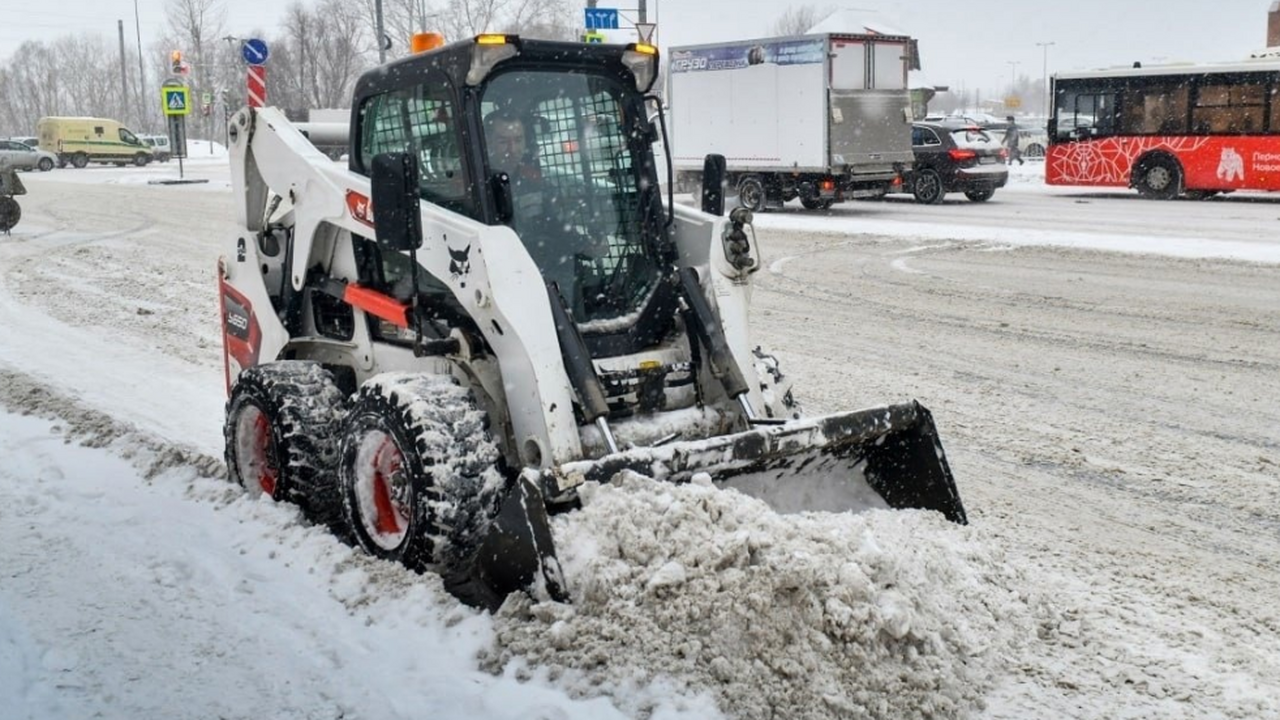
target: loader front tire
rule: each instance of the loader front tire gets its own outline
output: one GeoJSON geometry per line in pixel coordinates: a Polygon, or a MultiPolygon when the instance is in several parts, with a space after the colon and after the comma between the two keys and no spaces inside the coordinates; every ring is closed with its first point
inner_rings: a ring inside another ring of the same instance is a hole
{"type": "Polygon", "coordinates": [[[361,387],[343,424],[338,473],[345,523],[358,544],[371,555],[399,562],[416,571],[435,570],[444,574],[470,560],[489,525],[507,481],[499,466],[501,455],[487,433],[487,416],[477,406],[471,393],[449,376],[389,372],[372,378],[361,387]]]}
{"type": "Polygon", "coordinates": [[[300,361],[280,361],[250,368],[241,373],[232,389],[227,403],[224,430],[226,463],[230,477],[253,495],[268,495],[275,500],[296,502],[315,522],[332,525],[338,518],[337,490],[332,471],[336,462],[336,433],[344,399],[331,374],[315,363],[300,361]]]}

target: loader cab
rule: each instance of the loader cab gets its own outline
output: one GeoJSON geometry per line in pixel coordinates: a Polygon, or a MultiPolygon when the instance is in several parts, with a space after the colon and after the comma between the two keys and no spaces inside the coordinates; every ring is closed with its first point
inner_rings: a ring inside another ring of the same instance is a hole
{"type": "Polygon", "coordinates": [[[652,147],[654,133],[644,108],[644,95],[656,74],[657,56],[630,46],[604,46],[485,36],[398,61],[366,74],[357,85],[350,164],[353,171],[369,175],[375,154],[408,151],[418,155],[422,199],[486,224],[512,226],[547,282],[556,284],[597,355],[631,351],[666,332],[665,322],[642,322],[646,316],[670,318],[676,300],[662,277],[674,257],[661,202],[652,147]]]}

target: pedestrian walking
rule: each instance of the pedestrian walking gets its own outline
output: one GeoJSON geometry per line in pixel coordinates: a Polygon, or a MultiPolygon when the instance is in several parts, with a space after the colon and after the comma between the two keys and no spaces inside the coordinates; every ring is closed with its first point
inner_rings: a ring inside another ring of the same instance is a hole
{"type": "Polygon", "coordinates": [[[1025,163],[1021,155],[1020,144],[1020,132],[1014,117],[1011,115],[1006,117],[1007,125],[1003,139],[1003,143],[1007,150],[1008,154],[1008,164],[1012,165],[1015,160],[1021,165],[1025,163]]]}

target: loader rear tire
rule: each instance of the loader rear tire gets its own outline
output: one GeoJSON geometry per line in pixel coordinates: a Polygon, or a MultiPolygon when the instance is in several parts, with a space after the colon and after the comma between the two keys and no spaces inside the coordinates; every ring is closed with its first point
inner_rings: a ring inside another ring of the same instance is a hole
{"type": "Polygon", "coordinates": [[[372,378],[361,387],[343,424],[338,473],[345,523],[359,545],[371,555],[399,562],[416,571],[435,570],[444,574],[470,560],[489,524],[507,482],[501,470],[499,451],[487,433],[488,416],[478,408],[471,393],[449,376],[400,373],[389,373],[372,378]]]}
{"type": "Polygon", "coordinates": [[[336,461],[336,432],[341,415],[343,397],[331,374],[315,363],[302,361],[280,361],[250,368],[239,375],[227,403],[224,430],[226,463],[230,477],[253,495],[266,494],[275,500],[296,502],[316,523],[332,525],[340,519],[337,490],[333,472],[336,461]]]}

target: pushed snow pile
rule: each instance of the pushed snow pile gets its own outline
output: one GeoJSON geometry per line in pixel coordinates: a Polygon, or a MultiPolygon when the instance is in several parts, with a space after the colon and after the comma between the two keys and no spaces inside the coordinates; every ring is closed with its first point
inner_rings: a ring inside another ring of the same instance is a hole
{"type": "MultiPolygon", "coordinates": [[[[981,706],[981,697],[1002,671],[1002,656],[1035,634],[1037,609],[1022,589],[1026,584],[994,549],[976,540],[976,531],[946,522],[936,513],[878,510],[861,514],[778,515],[760,501],[704,483],[678,486],[632,475],[583,492],[584,509],[555,518],[555,537],[574,599],[565,605],[512,596],[494,619],[498,646],[483,659],[488,670],[499,671],[517,656],[556,675],[573,692],[595,696],[632,682],[669,678],[693,694],[710,693],[727,716],[746,719],[954,717],[981,706]]],[[[637,716],[647,715],[649,708],[629,708],[637,716]]]]}

